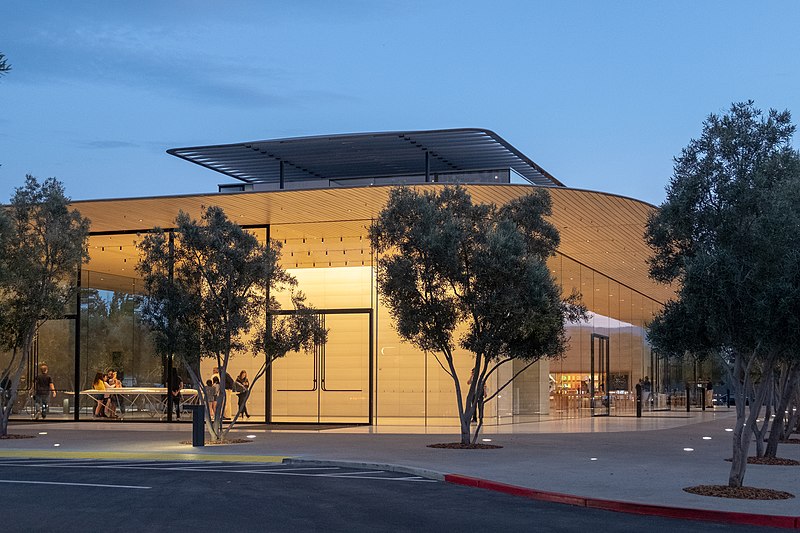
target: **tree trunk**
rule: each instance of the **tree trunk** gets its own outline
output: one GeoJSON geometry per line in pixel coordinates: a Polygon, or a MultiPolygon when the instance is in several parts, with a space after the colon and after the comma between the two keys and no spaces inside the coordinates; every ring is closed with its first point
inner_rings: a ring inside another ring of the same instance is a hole
{"type": "Polygon", "coordinates": [[[789,407],[790,416],[782,431],[781,440],[785,440],[790,438],[792,434],[798,430],[798,424],[800,424],[800,389],[800,384],[795,389],[794,395],[789,407]]]}
{"type": "Polygon", "coordinates": [[[746,398],[749,387],[749,368],[745,368],[744,361],[744,355],[740,353],[735,353],[733,367],[730,371],[731,383],[734,389],[734,393],[736,413],[736,421],[734,426],[732,446],[732,458],[728,486],[741,488],[746,471],[748,454],[752,431],[752,426],[746,425],[746,398]]]}
{"type": "Polygon", "coordinates": [[[794,364],[786,364],[782,370],[778,388],[779,397],[774,418],[771,423],[765,456],[773,458],[777,456],[777,450],[779,441],[784,438],[786,426],[786,414],[791,400],[795,394],[800,374],[800,365],[794,364]]]}
{"type": "Polygon", "coordinates": [[[746,396],[743,385],[736,379],[731,382],[734,388],[734,393],[736,413],[736,420],[733,433],[732,462],[729,477],[728,485],[732,487],[741,487],[746,472],[747,460],[747,456],[751,432],[749,428],[745,426],[745,406],[746,396]]]}
{"type": "Polygon", "coordinates": [[[23,346],[20,348],[14,347],[12,350],[12,356],[7,369],[10,386],[7,403],[0,410],[0,436],[7,436],[8,432],[8,423],[13,410],[13,406],[18,396],[18,390],[21,377],[27,362],[27,356],[30,351],[35,333],[35,327],[31,332],[25,335],[23,339],[23,346]]]}
{"type": "Polygon", "coordinates": [[[0,410],[0,436],[6,436],[8,433],[8,423],[13,410],[14,405],[18,396],[18,390],[22,372],[24,371],[26,359],[24,350],[20,351],[15,348],[12,352],[12,357],[7,370],[8,390],[4,392],[6,399],[0,410]],[[19,354],[19,361],[15,360],[19,354]]]}
{"type": "Polygon", "coordinates": [[[765,449],[765,443],[766,431],[768,427],[772,412],[773,395],[774,387],[774,380],[771,374],[763,374],[759,385],[753,384],[754,393],[752,397],[757,398],[763,396],[765,399],[763,405],[750,403],[751,416],[752,418],[752,412],[755,408],[756,413],[752,423],[752,430],[756,445],[756,456],[763,457],[765,449]],[[759,426],[758,420],[762,407],[764,408],[764,414],[763,423],[759,426]],[[757,393],[763,388],[763,394],[757,393]]]}
{"type": "MultiPolygon", "coordinates": [[[[734,430],[734,438],[732,464],[729,479],[729,486],[741,488],[746,470],[749,449],[757,419],[769,389],[768,379],[763,379],[757,390],[756,396],[751,403],[748,415],[745,418],[746,391],[750,389],[752,381],[750,374],[751,365],[743,366],[742,356],[737,355],[734,370],[734,379],[731,380],[736,394],[736,406],[737,418],[734,430]]],[[[762,369],[770,369],[775,361],[774,355],[769,355],[760,361],[762,369]]],[[[757,355],[753,353],[749,356],[753,359],[757,355]]],[[[751,358],[751,363],[756,362],[751,358]]],[[[762,376],[766,375],[762,371],[762,376]]]]}
{"type": "MultiPolygon", "coordinates": [[[[266,372],[267,368],[271,366],[273,359],[270,359],[263,364],[250,382],[250,387],[243,392],[238,393],[247,395],[241,405],[245,405],[249,398],[251,392],[255,385],[266,372]]],[[[237,413],[233,416],[231,421],[223,430],[222,439],[226,438],[230,431],[234,426],[242,412],[242,409],[239,409],[237,404],[237,413]]]]}
{"type": "Polygon", "coordinates": [[[204,418],[205,426],[211,435],[214,435],[213,431],[214,431],[210,409],[209,407],[210,403],[210,399],[205,392],[205,385],[202,381],[199,372],[194,369],[182,356],[181,358],[197,391],[202,404],[204,405],[204,418]]]}

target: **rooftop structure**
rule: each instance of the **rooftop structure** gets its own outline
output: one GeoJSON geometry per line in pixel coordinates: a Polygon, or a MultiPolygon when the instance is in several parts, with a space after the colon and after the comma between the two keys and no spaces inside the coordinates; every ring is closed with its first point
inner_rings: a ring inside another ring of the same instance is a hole
{"type": "Polygon", "coordinates": [[[242,181],[247,185],[221,186],[222,191],[258,190],[368,185],[395,183],[454,182],[467,183],[508,183],[562,186],[560,182],[498,135],[490,130],[466,128],[439,130],[346,134],[303,137],[170,149],[168,153],[242,181]]]}

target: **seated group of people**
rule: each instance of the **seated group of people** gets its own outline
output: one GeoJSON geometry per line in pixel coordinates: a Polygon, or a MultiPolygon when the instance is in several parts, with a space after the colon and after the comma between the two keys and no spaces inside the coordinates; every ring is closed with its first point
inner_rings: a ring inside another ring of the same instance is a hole
{"type": "MultiPolygon", "coordinates": [[[[94,418],[117,418],[117,411],[120,406],[118,397],[107,394],[96,394],[95,399],[97,404],[94,413],[94,418]]],[[[122,383],[117,377],[117,372],[110,369],[104,374],[98,371],[92,384],[93,390],[106,390],[112,388],[123,387],[122,383]]]]}

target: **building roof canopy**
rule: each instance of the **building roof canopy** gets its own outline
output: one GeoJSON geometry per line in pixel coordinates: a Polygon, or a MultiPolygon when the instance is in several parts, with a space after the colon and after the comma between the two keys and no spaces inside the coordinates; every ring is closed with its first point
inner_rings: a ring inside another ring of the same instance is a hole
{"type": "MultiPolygon", "coordinates": [[[[205,206],[216,205],[222,207],[231,219],[245,226],[272,226],[273,234],[298,238],[337,240],[343,238],[364,236],[367,228],[388,200],[390,186],[363,187],[215,194],[75,202],[71,204],[92,220],[92,232],[107,234],[125,231],[145,231],[156,226],[164,228],[172,227],[178,211],[182,210],[195,218],[199,218],[205,206]]],[[[561,240],[559,252],[661,303],[674,296],[674,289],[649,280],[647,260],[650,251],[643,237],[647,216],[656,208],[644,202],[604,193],[556,187],[549,189],[553,202],[552,221],[560,231],[561,240]]],[[[530,191],[531,185],[465,185],[475,202],[501,205],[530,191]]],[[[420,190],[435,190],[440,184],[414,186],[420,190]]]]}

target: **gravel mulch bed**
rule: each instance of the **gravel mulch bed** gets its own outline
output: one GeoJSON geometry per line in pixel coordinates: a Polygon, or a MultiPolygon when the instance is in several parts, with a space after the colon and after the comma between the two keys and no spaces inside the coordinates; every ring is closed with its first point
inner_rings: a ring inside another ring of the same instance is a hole
{"type": "MultiPolygon", "coordinates": [[[[250,439],[229,439],[218,441],[212,439],[208,439],[203,443],[206,445],[217,445],[240,444],[249,443],[253,441],[250,439]]],[[[181,441],[180,444],[189,445],[193,445],[192,441],[181,441]]]]}
{"type": "Polygon", "coordinates": [[[36,436],[37,435],[23,434],[8,434],[4,436],[0,436],[0,440],[22,439],[31,438],[35,438],[36,436]]]}
{"type": "Polygon", "coordinates": [[[800,444],[800,439],[792,438],[790,439],[778,441],[781,443],[794,444],[800,444]]]}
{"type": "Polygon", "coordinates": [[[497,449],[502,448],[502,446],[496,445],[477,443],[473,444],[453,443],[441,443],[437,444],[431,444],[426,446],[431,448],[446,449],[497,449]]]}
{"type": "MultiPolygon", "coordinates": [[[[763,465],[786,466],[796,466],[800,465],[800,461],[785,458],[775,457],[776,458],[768,457],[763,457],[749,456],[747,462],[748,464],[763,465]]],[[[731,462],[732,458],[727,458],[726,461],[731,462]]]]}
{"type": "Polygon", "coordinates": [[[770,489],[751,487],[732,487],[725,485],[700,485],[682,489],[686,492],[699,495],[724,498],[758,500],[781,500],[794,498],[794,495],[786,492],[770,489]]]}

